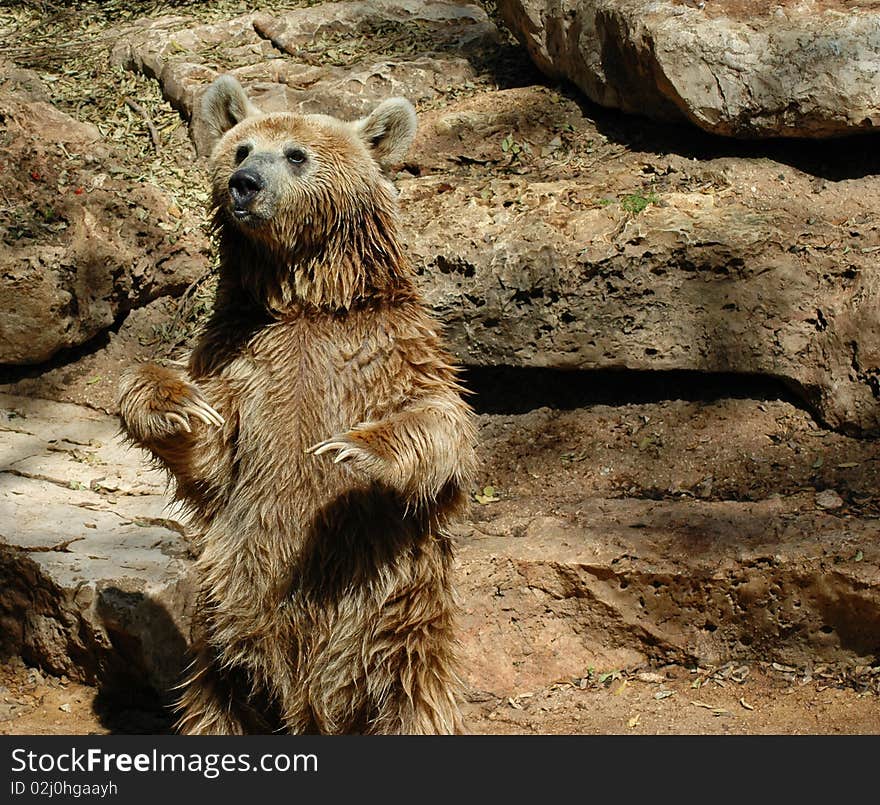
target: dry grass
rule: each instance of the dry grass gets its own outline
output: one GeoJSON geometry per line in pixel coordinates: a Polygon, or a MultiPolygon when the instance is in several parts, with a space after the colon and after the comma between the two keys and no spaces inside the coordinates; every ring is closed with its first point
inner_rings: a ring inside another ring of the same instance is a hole
{"type": "MultiPolygon", "coordinates": [[[[118,146],[125,159],[130,179],[150,182],[162,188],[180,208],[202,214],[206,200],[201,174],[194,166],[194,152],[181,117],[163,97],[157,81],[108,64],[112,45],[139,19],[178,16],[180,28],[228,19],[262,8],[276,12],[318,4],[319,0],[290,0],[270,3],[239,0],[111,0],[70,4],[45,0],[8,0],[0,9],[0,58],[37,73],[46,86],[51,103],[76,118],[95,124],[108,141],[118,146]],[[150,129],[153,125],[160,146],[156,149],[150,129]]],[[[389,22],[351,38],[329,36],[311,44],[296,59],[314,63],[347,65],[363,57],[391,56],[404,57],[434,49],[428,33],[416,27],[389,22]]],[[[484,76],[473,85],[449,88],[449,99],[486,88],[492,78],[484,76]]],[[[488,13],[498,22],[494,2],[483,3],[488,13]]],[[[211,56],[207,51],[199,56],[203,60],[211,56]]]]}
{"type": "MultiPolygon", "coordinates": [[[[49,2],[11,2],[0,9],[0,58],[36,72],[46,87],[51,103],[68,114],[97,126],[106,140],[118,146],[129,171],[127,178],[153,183],[167,193],[175,205],[201,215],[207,198],[200,173],[194,166],[194,152],[181,117],[165,100],[156,81],[108,64],[111,47],[135,20],[171,15],[182,17],[180,27],[226,19],[251,11],[255,4],[234,0],[215,0],[209,3],[192,0],[141,1],[110,0],[69,5],[49,2]],[[160,147],[156,150],[147,120],[154,126],[160,147]],[[139,114],[127,100],[133,101],[145,114],[139,114]]],[[[305,2],[276,4],[277,8],[303,6],[305,2]]]]}

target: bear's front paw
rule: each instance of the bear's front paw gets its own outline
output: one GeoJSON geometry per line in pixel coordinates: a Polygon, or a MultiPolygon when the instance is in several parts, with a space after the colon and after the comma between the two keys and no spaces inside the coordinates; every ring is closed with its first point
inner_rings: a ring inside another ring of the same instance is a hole
{"type": "Polygon", "coordinates": [[[317,456],[333,454],[334,463],[346,463],[354,469],[381,483],[396,489],[407,490],[408,486],[406,467],[400,460],[387,426],[382,423],[365,423],[345,433],[338,434],[309,448],[307,452],[317,456]]]}
{"type": "Polygon", "coordinates": [[[307,452],[317,456],[335,453],[333,457],[334,463],[347,463],[357,470],[385,483],[394,484],[398,482],[398,472],[394,461],[390,460],[381,437],[381,426],[373,425],[363,425],[344,433],[335,435],[309,448],[307,452]]]}
{"type": "Polygon", "coordinates": [[[206,425],[219,427],[224,424],[223,417],[206,401],[199,387],[184,380],[171,369],[152,364],[146,364],[124,373],[121,384],[120,414],[128,434],[139,441],[144,442],[166,439],[182,432],[192,433],[192,419],[197,419],[206,425]]]}

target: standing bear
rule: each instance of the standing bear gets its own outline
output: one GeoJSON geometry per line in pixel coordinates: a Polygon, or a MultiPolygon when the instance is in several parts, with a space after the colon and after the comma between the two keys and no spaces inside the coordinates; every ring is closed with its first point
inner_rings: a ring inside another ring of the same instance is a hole
{"type": "Polygon", "coordinates": [[[447,525],[462,512],[474,463],[472,415],[433,321],[413,283],[413,272],[398,238],[396,194],[381,166],[403,157],[416,133],[416,114],[406,99],[388,99],[364,119],[348,123],[326,116],[259,112],[233,77],[221,76],[207,90],[200,105],[201,122],[210,139],[214,222],[221,255],[215,307],[185,372],[152,364],[139,365],[122,375],[120,417],[130,440],[150,451],[175,479],[176,497],[190,510],[198,541],[198,644],[180,702],[179,731],[193,735],[285,731],[293,733],[452,733],[461,730],[454,639],[453,551],[447,525]]]}

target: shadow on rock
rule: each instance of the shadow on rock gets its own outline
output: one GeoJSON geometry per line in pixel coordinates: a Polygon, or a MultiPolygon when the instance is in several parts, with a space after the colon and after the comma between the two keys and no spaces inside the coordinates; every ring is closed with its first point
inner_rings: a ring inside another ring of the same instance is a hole
{"type": "Polygon", "coordinates": [[[162,734],[173,732],[175,689],[180,683],[190,658],[188,654],[188,641],[183,633],[178,619],[173,616],[163,603],[141,592],[107,586],[100,591],[96,603],[97,614],[105,629],[110,646],[98,673],[99,692],[93,710],[104,726],[113,732],[162,734]]]}

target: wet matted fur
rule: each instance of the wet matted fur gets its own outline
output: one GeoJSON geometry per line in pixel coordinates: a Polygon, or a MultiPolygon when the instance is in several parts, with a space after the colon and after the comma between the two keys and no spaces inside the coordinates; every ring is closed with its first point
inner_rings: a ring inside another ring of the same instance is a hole
{"type": "Polygon", "coordinates": [[[216,139],[211,158],[214,216],[220,251],[220,274],[214,312],[184,372],[148,363],[128,370],[121,380],[120,415],[129,439],[148,450],[173,475],[177,498],[190,509],[199,538],[198,576],[200,645],[181,699],[179,729],[185,733],[307,732],[449,733],[461,730],[455,655],[452,545],[446,527],[461,512],[474,462],[472,416],[437,328],[413,284],[412,269],[397,238],[397,194],[381,172],[383,163],[403,156],[415,133],[415,113],[404,99],[386,100],[368,117],[350,124],[323,115],[261,114],[234,79],[224,75],[207,90],[201,105],[202,122],[216,139]]]}

